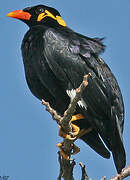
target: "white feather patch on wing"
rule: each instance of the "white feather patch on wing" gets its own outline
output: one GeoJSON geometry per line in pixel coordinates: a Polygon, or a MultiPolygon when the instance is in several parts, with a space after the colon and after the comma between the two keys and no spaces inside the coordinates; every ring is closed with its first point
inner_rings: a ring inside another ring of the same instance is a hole
{"type": "MultiPolygon", "coordinates": [[[[71,101],[75,98],[76,94],[76,90],[72,89],[73,90],[68,90],[66,91],[71,100],[71,101]]],[[[87,105],[81,97],[81,100],[78,101],[78,105],[83,108],[87,109],[87,105]]]]}

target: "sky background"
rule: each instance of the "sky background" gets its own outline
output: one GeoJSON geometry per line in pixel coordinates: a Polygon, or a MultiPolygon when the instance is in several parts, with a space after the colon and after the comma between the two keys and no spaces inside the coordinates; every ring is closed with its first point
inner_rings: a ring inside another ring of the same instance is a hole
{"type": "MultiPolygon", "coordinates": [[[[67,24],[70,27],[74,30],[90,37],[106,37],[104,43],[107,47],[105,52],[101,55],[110,67],[117,79],[122,92],[125,106],[125,116],[124,141],[127,157],[127,165],[130,165],[130,82],[130,0],[112,0],[106,1],[102,0],[98,1],[92,0],[84,0],[80,1],[76,0],[46,0],[42,1],[34,0],[25,0],[19,1],[15,0],[7,1],[3,1],[1,1],[0,12],[0,84],[0,165],[0,176],[9,176],[9,180],[54,180],[57,178],[59,170],[59,166],[57,158],[57,149],[56,144],[62,141],[62,139],[58,137],[58,128],[56,122],[54,122],[48,112],[46,112],[40,101],[33,96],[27,86],[25,78],[21,52],[21,43],[25,33],[29,29],[26,25],[20,21],[6,17],[6,14],[11,11],[24,8],[33,5],[42,4],[54,7],[59,10],[67,24]]],[[[74,172],[76,180],[80,180],[81,172],[78,163],[81,161],[86,165],[88,174],[93,180],[98,180],[105,175],[108,179],[116,174],[116,172],[112,157],[109,161],[104,159],[96,153],[83,142],[79,140],[75,143],[80,147],[81,151],[75,158],[77,163],[74,172]]]]}

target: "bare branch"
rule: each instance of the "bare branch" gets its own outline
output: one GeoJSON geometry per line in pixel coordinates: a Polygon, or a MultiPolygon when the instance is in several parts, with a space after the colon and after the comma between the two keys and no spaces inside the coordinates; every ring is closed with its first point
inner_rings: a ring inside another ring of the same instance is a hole
{"type": "Polygon", "coordinates": [[[88,176],[86,170],[85,169],[85,165],[83,165],[80,161],[79,166],[80,164],[82,172],[82,176],[81,180],[91,180],[88,176]]]}
{"type": "Polygon", "coordinates": [[[110,179],[111,180],[122,180],[129,176],[130,176],[130,166],[128,166],[128,167],[123,169],[121,173],[116,175],[116,176],[110,179]]]}
{"type": "Polygon", "coordinates": [[[63,173],[63,172],[62,165],[63,167],[62,162],[60,152],[58,152],[58,158],[60,166],[60,170],[59,177],[58,176],[57,180],[61,180],[63,173]]]}
{"type": "Polygon", "coordinates": [[[61,180],[62,176],[64,179],[65,180],[74,180],[73,175],[73,169],[75,165],[75,161],[74,160],[70,161],[65,160],[60,154],[60,152],[58,152],[59,156],[60,171],[59,176],[57,180],[61,180]],[[66,170],[67,169],[69,170],[66,170]]]}
{"type": "Polygon", "coordinates": [[[53,119],[56,120],[56,121],[59,125],[62,118],[59,114],[58,116],[58,113],[52,108],[51,107],[49,103],[45,101],[44,100],[43,98],[42,100],[42,104],[45,105],[47,111],[51,114],[53,119]]]}

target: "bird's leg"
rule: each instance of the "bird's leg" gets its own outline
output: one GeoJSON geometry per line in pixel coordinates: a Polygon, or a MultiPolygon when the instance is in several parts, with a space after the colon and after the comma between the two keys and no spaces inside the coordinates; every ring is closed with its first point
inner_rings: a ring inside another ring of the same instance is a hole
{"type": "MultiPolygon", "coordinates": [[[[80,130],[80,128],[78,126],[75,125],[74,126],[78,127],[79,129],[78,133],[76,134],[76,136],[75,136],[75,140],[90,132],[90,131],[92,131],[92,128],[91,127],[87,129],[82,129],[80,130]]],[[[77,114],[77,115],[72,116],[72,119],[71,119],[72,123],[77,120],[85,119],[85,117],[82,114],[77,114]]],[[[72,124],[73,125],[73,124],[72,124]]]]}
{"type": "MultiPolygon", "coordinates": [[[[79,120],[84,119],[84,116],[81,114],[75,114],[77,115],[73,115],[71,120],[72,124],[72,132],[71,134],[67,134],[64,132],[62,127],[60,125],[59,128],[59,136],[60,136],[66,139],[74,141],[86,134],[90,132],[92,129],[93,128],[84,129],[79,130],[81,129],[78,126],[73,124],[73,122],[79,120]]],[[[65,152],[62,147],[63,147],[63,143],[65,142],[63,142],[56,145],[60,148],[60,152],[61,154],[65,159],[69,160],[69,157],[65,152]]],[[[80,149],[74,144],[73,145],[73,152],[70,154],[74,154],[73,155],[78,153],[79,151],[80,153],[80,149]]]]}
{"type": "Polygon", "coordinates": [[[81,129],[77,126],[73,124],[72,125],[72,133],[71,134],[67,134],[64,132],[62,127],[60,125],[59,128],[59,136],[63,137],[63,138],[71,140],[75,140],[76,136],[79,134],[80,130],[81,129]]]}
{"type": "Polygon", "coordinates": [[[92,128],[85,129],[81,129],[80,131],[80,129],[77,125],[73,124],[73,122],[79,120],[84,119],[84,116],[81,114],[75,114],[77,115],[73,115],[71,120],[72,124],[72,133],[70,134],[66,134],[61,126],[59,126],[59,136],[63,137],[63,138],[71,140],[75,140],[90,132],[92,129],[92,128]]]}
{"type": "MultiPolygon", "coordinates": [[[[80,128],[76,125],[75,126],[72,122],[72,132],[71,134],[66,134],[61,126],[59,126],[59,136],[60,136],[66,139],[73,140],[77,137],[80,132],[80,128]]],[[[71,122],[81,119],[84,119],[84,116],[81,114],[75,114],[77,115],[73,115],[71,121],[71,122]]]]}

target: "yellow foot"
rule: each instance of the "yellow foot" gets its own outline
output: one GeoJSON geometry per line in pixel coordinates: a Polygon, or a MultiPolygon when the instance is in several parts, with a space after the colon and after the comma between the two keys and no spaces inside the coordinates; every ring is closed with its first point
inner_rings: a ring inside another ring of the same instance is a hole
{"type": "Polygon", "coordinates": [[[60,150],[60,154],[64,159],[69,160],[70,160],[70,156],[66,154],[62,147],[63,145],[63,141],[62,143],[58,143],[57,146],[57,148],[58,146],[60,150]]]}
{"type": "MultiPolygon", "coordinates": [[[[70,156],[63,150],[63,143],[65,142],[60,142],[62,143],[58,143],[57,146],[57,148],[58,146],[60,150],[60,154],[64,159],[69,160],[70,160],[70,156]]],[[[80,152],[80,150],[74,143],[73,145],[73,153],[72,151],[71,155],[74,155],[80,152]]]]}
{"type": "MultiPolygon", "coordinates": [[[[79,138],[88,133],[93,130],[91,129],[93,128],[84,129],[79,130],[81,129],[76,125],[72,124],[72,134],[67,134],[64,132],[62,127],[60,125],[59,128],[59,136],[60,136],[66,139],[72,140],[73,142],[79,138]]],[[[67,154],[67,152],[65,152],[63,148],[64,142],[57,144],[57,147],[59,147],[61,156],[65,159],[68,160],[70,160],[70,155],[67,154]]],[[[73,115],[71,121],[72,123],[77,120],[84,119],[84,116],[81,114],[76,114],[78,115],[73,115]]],[[[73,143],[72,142],[73,146],[72,149],[72,153],[70,153],[74,155],[80,152],[80,149],[73,143]]]]}
{"type": "MultiPolygon", "coordinates": [[[[80,128],[76,125],[72,124],[72,134],[66,134],[63,130],[61,126],[59,126],[59,136],[60,136],[66,139],[73,140],[74,140],[79,133],[80,132],[80,128]]],[[[84,119],[84,116],[81,114],[75,114],[77,115],[73,115],[71,121],[72,122],[80,119],[84,119]]]]}
{"type": "Polygon", "coordinates": [[[73,140],[74,140],[79,133],[80,132],[80,128],[77,126],[73,124],[72,125],[72,134],[66,134],[63,130],[61,126],[59,126],[59,136],[60,136],[66,139],[73,140]]]}

